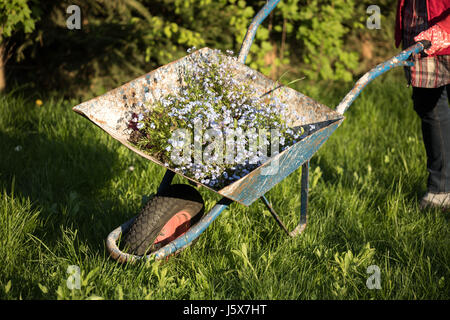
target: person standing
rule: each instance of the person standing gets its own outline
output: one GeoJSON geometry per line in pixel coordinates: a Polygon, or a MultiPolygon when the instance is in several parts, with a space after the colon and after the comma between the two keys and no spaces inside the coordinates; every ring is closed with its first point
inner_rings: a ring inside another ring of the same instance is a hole
{"type": "Polygon", "coordinates": [[[429,173],[427,185],[427,192],[420,202],[420,208],[433,207],[439,207],[445,210],[450,209],[450,110],[449,106],[450,84],[450,0],[399,0],[398,4],[395,39],[397,48],[400,44],[406,48],[421,40],[429,40],[432,44],[430,48],[424,51],[426,55],[420,55],[413,57],[414,66],[405,68],[405,72],[408,83],[413,89],[412,97],[414,108],[421,120],[423,140],[427,157],[427,169],[429,173]]]}

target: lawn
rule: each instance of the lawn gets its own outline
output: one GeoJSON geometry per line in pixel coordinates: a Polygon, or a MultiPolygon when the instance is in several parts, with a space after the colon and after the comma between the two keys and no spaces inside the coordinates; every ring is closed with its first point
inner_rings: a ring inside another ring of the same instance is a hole
{"type": "MultiPolygon", "coordinates": [[[[342,125],[311,160],[308,226],[302,235],[293,239],[287,237],[277,225],[261,201],[247,207],[234,203],[211,225],[195,244],[167,261],[123,265],[109,258],[104,241],[109,232],[139,212],[144,196],[155,191],[164,173],[163,169],[133,153],[88,121],[70,110],[76,103],[56,97],[45,99],[39,107],[32,98],[18,92],[0,96],[0,255],[3,263],[0,272],[0,299],[325,299],[450,299],[450,231],[447,214],[437,210],[419,211],[418,201],[426,190],[425,152],[421,140],[420,123],[412,108],[411,93],[398,70],[372,83],[350,108],[342,125]],[[68,286],[68,266],[77,265],[81,272],[81,288],[72,290],[68,286]],[[378,266],[381,289],[369,289],[366,284],[371,274],[369,266],[378,266]]],[[[270,191],[267,196],[290,228],[295,227],[300,208],[300,169],[270,191]]],[[[335,106],[352,85],[315,86],[301,81],[295,84],[298,90],[327,105],[335,106]]],[[[208,190],[200,189],[209,210],[220,197],[208,190]]],[[[177,176],[175,182],[187,183],[177,176]]]]}

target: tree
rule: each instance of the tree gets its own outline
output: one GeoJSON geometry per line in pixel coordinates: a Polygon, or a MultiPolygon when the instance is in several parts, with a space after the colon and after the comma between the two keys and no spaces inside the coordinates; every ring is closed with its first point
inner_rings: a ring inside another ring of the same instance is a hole
{"type": "MultiPolygon", "coordinates": [[[[25,81],[72,96],[88,95],[97,95],[153,69],[184,56],[188,48],[208,46],[213,48],[239,50],[247,28],[256,11],[243,0],[113,0],[74,0],[69,4],[80,6],[82,21],[81,30],[69,30],[66,25],[68,4],[55,1],[39,3],[40,13],[47,18],[37,22],[31,38],[39,38],[39,42],[31,42],[27,47],[21,46],[21,53],[26,59],[19,64],[10,66],[12,70],[29,70],[28,77],[25,81]]],[[[259,30],[248,61],[254,68],[264,68],[263,54],[270,49],[267,30],[262,26],[259,30]]],[[[258,11],[266,0],[261,0],[253,3],[258,11]]],[[[26,74],[17,72],[15,76],[26,77],[26,74]]],[[[14,41],[21,43],[21,37],[14,37],[14,41]]]]}
{"type": "MultiPolygon", "coordinates": [[[[194,45],[198,48],[206,46],[223,50],[230,49],[237,54],[248,27],[255,14],[263,7],[267,0],[74,0],[69,4],[80,6],[82,21],[80,30],[70,30],[66,24],[68,3],[59,1],[15,0],[0,0],[1,34],[8,35],[10,42],[8,48],[14,47],[16,61],[8,63],[8,75],[21,77],[23,81],[70,96],[98,95],[134,78],[186,55],[186,50],[194,45]],[[39,21],[38,16],[47,17],[39,21]]],[[[249,66],[260,71],[276,80],[286,67],[290,65],[311,80],[340,80],[349,81],[359,72],[361,56],[360,42],[378,40],[372,55],[377,57],[384,47],[387,24],[383,23],[383,32],[373,31],[363,27],[367,18],[366,9],[371,0],[283,0],[259,28],[247,59],[249,66]]],[[[394,5],[388,0],[380,0],[383,19],[393,20],[393,15],[388,12],[394,5]]]]}
{"type": "Polygon", "coordinates": [[[10,54],[7,50],[6,43],[8,39],[15,33],[22,31],[25,33],[30,33],[34,30],[37,17],[33,16],[28,3],[35,1],[19,0],[0,0],[0,91],[4,90],[6,86],[5,71],[5,66],[10,54]]]}

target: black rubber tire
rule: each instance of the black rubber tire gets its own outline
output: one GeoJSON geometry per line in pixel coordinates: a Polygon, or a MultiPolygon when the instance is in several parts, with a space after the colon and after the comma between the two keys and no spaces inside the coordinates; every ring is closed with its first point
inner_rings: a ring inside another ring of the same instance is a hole
{"type": "Polygon", "coordinates": [[[182,210],[187,211],[191,216],[191,226],[200,220],[204,212],[204,202],[199,192],[194,188],[185,184],[175,184],[169,186],[166,190],[156,195],[146,204],[141,212],[136,218],[128,230],[124,233],[123,242],[126,252],[136,255],[142,256],[150,253],[155,250],[153,243],[164,226],[173,216],[182,210]]]}

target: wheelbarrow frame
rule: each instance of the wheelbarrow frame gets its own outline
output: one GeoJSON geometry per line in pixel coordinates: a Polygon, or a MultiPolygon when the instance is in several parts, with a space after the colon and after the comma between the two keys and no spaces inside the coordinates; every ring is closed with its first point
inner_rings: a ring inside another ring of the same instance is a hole
{"type": "MultiPolygon", "coordinates": [[[[289,155],[296,158],[282,174],[267,178],[262,184],[266,185],[264,191],[266,192],[300,166],[302,167],[301,180],[301,198],[299,222],[293,231],[289,231],[264,195],[259,196],[279,225],[288,236],[295,237],[302,233],[306,227],[307,217],[309,182],[309,165],[310,159],[331,134],[345,119],[343,115],[368,83],[384,73],[396,67],[403,66],[412,66],[412,62],[406,60],[412,55],[418,54],[431,45],[428,41],[424,41],[416,44],[389,60],[377,66],[368,72],[359,80],[334,111],[339,115],[325,130],[320,130],[319,134],[305,138],[303,144],[297,143],[289,155]]],[[[231,190],[233,194],[229,195],[225,192],[220,194],[226,195],[197,223],[184,234],[158,250],[147,255],[138,256],[122,252],[116,245],[120,235],[128,230],[135,218],[129,220],[111,232],[106,239],[107,249],[112,257],[121,262],[131,262],[143,259],[161,259],[180,251],[188,246],[232,203],[236,201],[248,206],[255,200],[252,192],[244,192],[248,183],[241,186],[237,183],[231,190]],[[238,187],[239,193],[235,193],[238,187]]],[[[238,56],[238,61],[244,65],[258,27],[281,0],[269,0],[254,18],[249,27],[238,56]]],[[[158,189],[158,193],[170,185],[175,175],[174,171],[167,169],[158,189]]],[[[287,153],[281,153],[276,156],[278,160],[282,160],[287,153]]],[[[74,108],[76,112],[80,111],[74,108]]]]}

